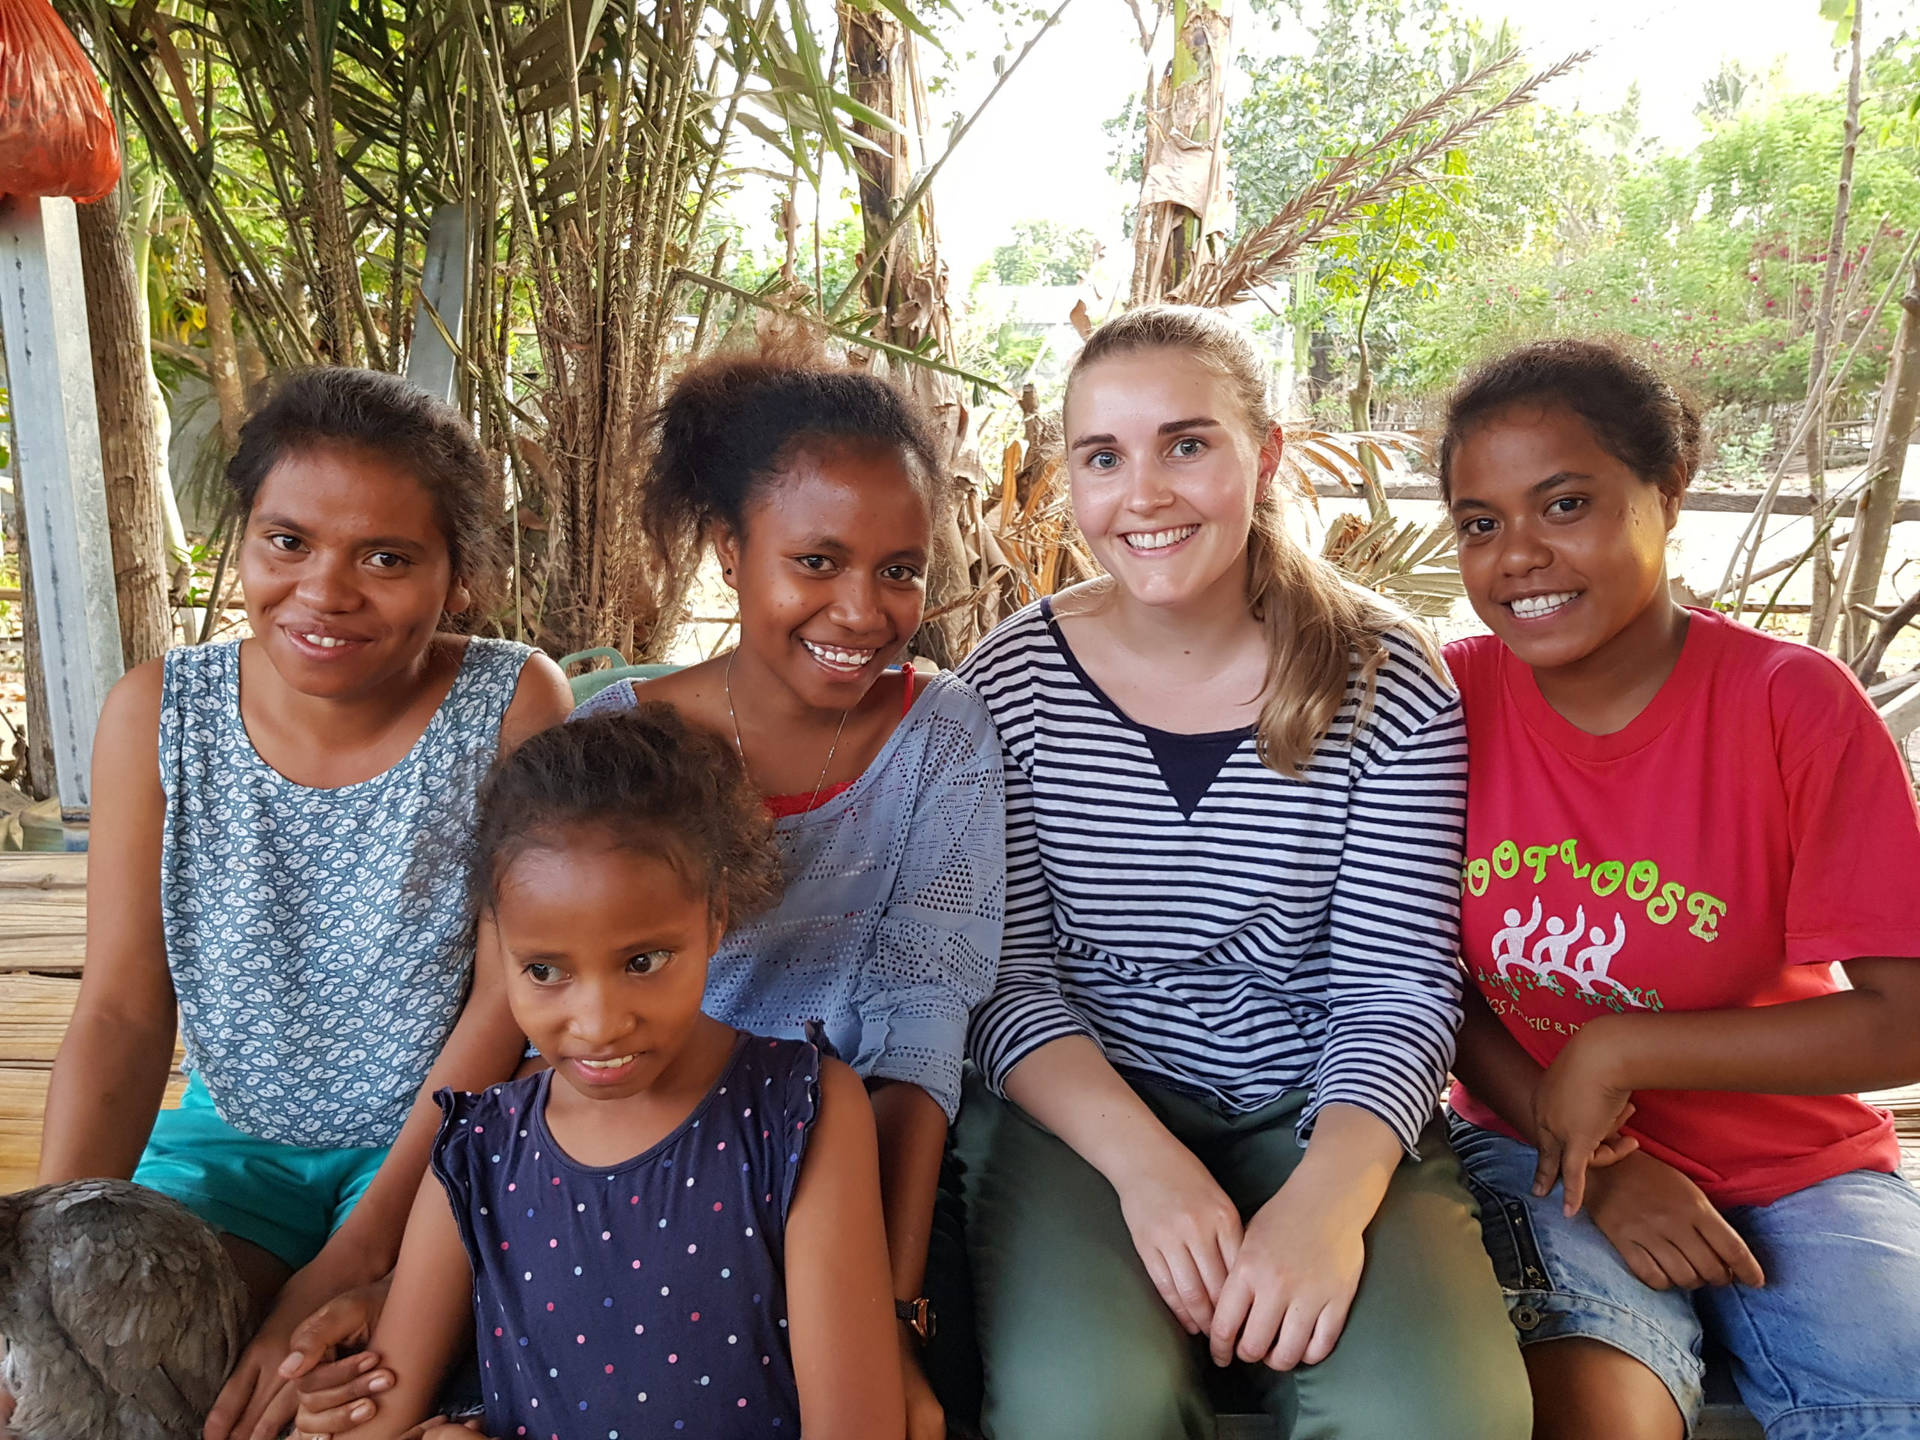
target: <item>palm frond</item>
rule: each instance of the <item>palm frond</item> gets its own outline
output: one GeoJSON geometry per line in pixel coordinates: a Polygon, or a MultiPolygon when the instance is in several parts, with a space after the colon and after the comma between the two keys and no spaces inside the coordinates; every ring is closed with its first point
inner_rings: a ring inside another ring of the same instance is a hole
{"type": "Polygon", "coordinates": [[[1220,308],[1236,304],[1282,276],[1298,250],[1341,232],[1369,210],[1422,179],[1426,166],[1534,99],[1540,89],[1590,58],[1584,50],[1526,78],[1509,92],[1431,130],[1460,103],[1477,97],[1518,62],[1517,52],[1499,56],[1411,110],[1374,142],[1334,159],[1324,172],[1270,219],[1247,234],[1218,259],[1198,264],[1170,297],[1181,302],[1220,308]]]}

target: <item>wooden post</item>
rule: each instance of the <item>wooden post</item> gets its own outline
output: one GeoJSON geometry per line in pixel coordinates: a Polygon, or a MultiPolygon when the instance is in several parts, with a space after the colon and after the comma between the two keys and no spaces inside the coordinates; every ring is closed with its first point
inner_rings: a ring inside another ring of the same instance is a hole
{"type": "Polygon", "coordinates": [[[469,227],[466,206],[448,204],[436,210],[430,225],[406,370],[407,378],[434,397],[452,404],[457,403],[460,361],[440,330],[440,325],[458,346],[463,335],[463,310],[467,289],[469,227]]]}
{"type": "Polygon", "coordinates": [[[75,822],[84,821],[90,805],[90,757],[97,717],[107,691],[122,672],[122,653],[75,206],[71,200],[12,197],[0,201],[0,326],[6,346],[21,507],[32,556],[37,623],[62,811],[75,822]]]}

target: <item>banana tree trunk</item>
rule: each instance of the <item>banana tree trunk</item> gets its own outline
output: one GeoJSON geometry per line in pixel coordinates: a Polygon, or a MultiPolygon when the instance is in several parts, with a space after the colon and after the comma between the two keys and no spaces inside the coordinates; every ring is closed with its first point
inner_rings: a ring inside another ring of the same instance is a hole
{"type": "Polygon", "coordinates": [[[1230,0],[1174,0],[1174,54],[1164,83],[1155,85],[1147,97],[1147,134],[1143,183],[1135,227],[1136,255],[1131,303],[1138,305],[1162,299],[1185,278],[1214,236],[1231,233],[1231,186],[1224,144],[1225,86],[1232,65],[1230,0]]]}
{"type": "MultiPolygon", "coordinates": [[[[869,254],[878,257],[866,282],[865,300],[876,321],[875,333],[894,344],[917,351],[931,341],[935,354],[950,363],[956,359],[944,272],[929,200],[924,198],[908,224],[895,228],[892,223],[913,181],[910,137],[924,133],[927,105],[921,88],[913,37],[880,7],[864,9],[842,2],[838,14],[851,94],[866,107],[896,122],[898,131],[859,120],[851,127],[869,144],[856,150],[863,229],[869,254]]],[[[907,366],[900,376],[934,419],[947,463],[949,501],[935,538],[936,560],[928,583],[928,620],[917,642],[920,651],[941,665],[957,664],[998,617],[966,603],[986,578],[978,504],[966,503],[985,488],[982,467],[970,440],[970,414],[958,380],[922,366],[907,366]]]]}

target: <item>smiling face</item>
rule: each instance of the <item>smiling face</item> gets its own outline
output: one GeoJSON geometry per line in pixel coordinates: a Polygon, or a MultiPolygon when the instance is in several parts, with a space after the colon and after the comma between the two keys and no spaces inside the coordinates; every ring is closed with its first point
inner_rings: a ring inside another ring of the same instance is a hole
{"type": "Polygon", "coordinates": [[[923,612],[932,523],[928,501],[908,472],[902,455],[890,449],[827,444],[799,449],[746,506],[743,533],[724,529],[715,539],[727,580],[739,594],[741,651],[785,683],[804,703],[822,710],[844,711],[860,700],[918,630],[923,612]]]}
{"type": "Polygon", "coordinates": [[[1074,376],[1064,409],[1070,483],[1076,521],[1094,554],[1127,597],[1142,605],[1179,608],[1212,603],[1245,605],[1247,547],[1256,505],[1279,462],[1280,434],[1256,435],[1228,377],[1182,350],[1155,349],[1110,356],[1088,365],[1074,376]]]}
{"type": "Polygon", "coordinates": [[[1554,671],[1590,660],[1642,623],[1659,620],[1670,606],[1665,567],[1665,541],[1678,515],[1680,497],[1641,477],[1603,447],[1586,421],[1562,406],[1514,405],[1483,419],[1460,440],[1451,465],[1450,510],[1458,531],[1460,569],[1473,610],[1517,656],[1538,671],[1554,671]]]}
{"type": "Polygon", "coordinates": [[[348,446],[326,445],[287,453],[265,477],[248,517],[237,564],[251,628],[279,675],[297,692],[342,699],[368,693],[419,664],[445,613],[463,611],[470,600],[465,586],[453,573],[449,544],[432,497],[416,476],[382,455],[348,446]]]}
{"type": "Polygon", "coordinates": [[[513,858],[497,881],[491,910],[507,968],[508,1001],[515,1020],[561,1078],[584,1098],[624,1099],[655,1086],[683,1052],[700,1015],[708,962],[725,932],[704,885],[694,886],[667,858],[615,844],[607,833],[590,830],[571,832],[562,844],[525,850],[513,858]]]}

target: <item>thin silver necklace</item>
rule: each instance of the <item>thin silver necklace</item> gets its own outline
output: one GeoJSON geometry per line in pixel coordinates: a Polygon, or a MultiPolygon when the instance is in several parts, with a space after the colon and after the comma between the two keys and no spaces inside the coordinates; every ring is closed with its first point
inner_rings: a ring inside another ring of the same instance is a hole
{"type": "MultiPolygon", "coordinates": [[[[833,740],[806,808],[809,812],[815,807],[834,758],[852,707],[843,712],[833,740]]],[[[734,708],[731,691],[731,673],[735,652],[730,652],[724,674],[725,695],[734,734],[737,752],[744,768],[750,770],[746,760],[741,734],[734,708]]]]}

